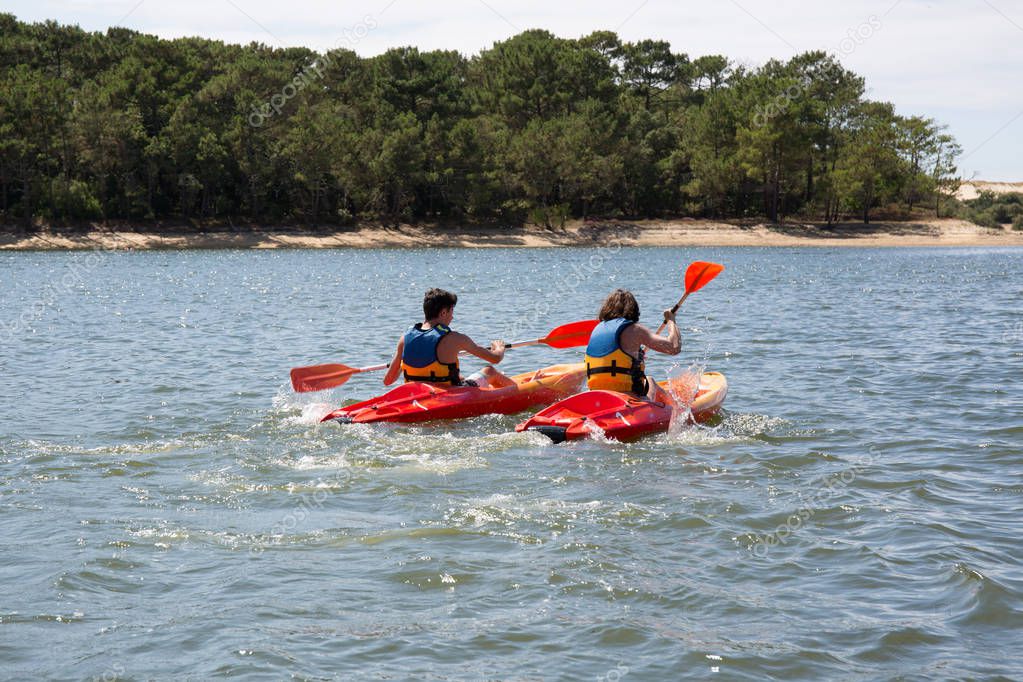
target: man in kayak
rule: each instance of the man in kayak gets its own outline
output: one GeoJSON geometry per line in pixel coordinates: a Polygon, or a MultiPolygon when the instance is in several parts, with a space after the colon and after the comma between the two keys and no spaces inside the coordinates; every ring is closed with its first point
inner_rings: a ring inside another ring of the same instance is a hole
{"type": "Polygon", "coordinates": [[[681,350],[681,337],[675,321],[675,313],[668,309],[663,313],[666,326],[667,336],[660,336],[638,323],[640,316],[639,306],[633,294],[626,290],[618,289],[611,293],[604,302],[598,315],[600,321],[591,334],[585,356],[588,389],[593,390],[610,390],[655,398],[660,390],[655,381],[645,375],[644,346],[667,355],[678,355],[681,350]]]}
{"type": "Polygon", "coordinates": [[[446,386],[467,385],[481,387],[487,386],[496,387],[511,385],[513,381],[489,365],[465,379],[459,372],[459,353],[463,351],[494,364],[501,363],[505,353],[505,342],[497,340],[492,341],[489,349],[479,346],[469,336],[450,330],[457,294],[434,288],[426,292],[423,304],[425,322],[411,326],[398,343],[396,351],[383,381],[384,385],[392,385],[402,373],[406,382],[417,381],[446,386]]]}

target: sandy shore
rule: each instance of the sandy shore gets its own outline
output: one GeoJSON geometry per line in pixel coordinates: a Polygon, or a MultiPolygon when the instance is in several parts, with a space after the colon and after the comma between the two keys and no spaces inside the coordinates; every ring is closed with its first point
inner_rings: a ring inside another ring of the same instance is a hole
{"type": "Polygon", "coordinates": [[[364,227],[341,231],[250,229],[228,232],[165,228],[159,234],[105,229],[98,227],[73,233],[0,234],[0,250],[121,250],[233,248],[256,249],[295,248],[461,247],[472,248],[503,247],[608,246],[746,246],[773,247],[814,246],[820,247],[975,246],[1023,246],[1023,231],[993,230],[955,219],[864,224],[854,223],[831,226],[793,224],[777,225],[762,224],[746,226],[712,221],[683,219],[673,220],[597,223],[576,221],[562,229],[550,230],[532,226],[516,228],[459,228],[432,226],[364,227]]]}

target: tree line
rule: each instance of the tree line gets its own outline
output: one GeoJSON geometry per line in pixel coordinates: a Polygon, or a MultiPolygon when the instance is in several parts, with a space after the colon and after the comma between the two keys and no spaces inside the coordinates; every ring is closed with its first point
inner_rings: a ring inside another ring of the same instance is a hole
{"type": "Polygon", "coordinates": [[[567,40],[541,30],[525,31],[473,56],[405,47],[364,59],[351,50],[279,49],[256,43],[243,46],[196,38],[166,40],[118,27],[99,33],[53,22],[29,24],[0,13],[0,213],[6,223],[95,219],[245,219],[257,222],[346,223],[444,220],[561,223],[567,218],[688,216],[780,220],[792,215],[828,223],[853,216],[868,222],[873,210],[894,204],[938,210],[943,190],[954,185],[959,146],[940,124],[926,117],[898,115],[892,104],[866,99],[864,81],[828,53],[813,51],[751,69],[714,54],[693,59],[662,41],[624,42],[610,31],[567,40]]]}

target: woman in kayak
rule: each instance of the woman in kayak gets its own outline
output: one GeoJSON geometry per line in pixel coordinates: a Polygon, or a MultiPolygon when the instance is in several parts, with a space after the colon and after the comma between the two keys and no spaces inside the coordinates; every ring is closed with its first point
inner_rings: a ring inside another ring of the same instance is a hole
{"type": "Polygon", "coordinates": [[[587,386],[591,390],[611,390],[655,398],[659,389],[655,381],[645,375],[644,346],[667,355],[678,355],[681,350],[680,334],[675,321],[675,313],[668,309],[663,314],[666,325],[667,336],[660,336],[638,323],[640,316],[639,306],[633,294],[627,290],[619,289],[611,293],[604,302],[598,315],[600,321],[591,334],[586,351],[587,386]]]}
{"type": "Polygon", "coordinates": [[[406,382],[416,381],[448,386],[464,385],[482,387],[486,386],[497,387],[513,384],[511,380],[490,365],[464,379],[459,372],[459,353],[463,351],[494,364],[501,363],[505,352],[505,342],[497,340],[492,341],[489,349],[479,346],[469,336],[450,330],[457,294],[434,288],[425,293],[423,305],[425,322],[411,326],[399,341],[394,355],[383,381],[384,385],[391,385],[402,373],[406,382]]]}

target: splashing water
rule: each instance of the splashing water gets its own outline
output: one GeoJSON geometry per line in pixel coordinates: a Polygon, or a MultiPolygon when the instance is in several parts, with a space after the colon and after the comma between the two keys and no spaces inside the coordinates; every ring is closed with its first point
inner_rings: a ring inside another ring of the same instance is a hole
{"type": "Polygon", "coordinates": [[[673,365],[668,371],[667,389],[675,405],[669,430],[669,434],[677,434],[684,428],[692,422],[692,413],[691,409],[700,388],[700,379],[705,369],[705,363],[701,361],[684,367],[679,364],[673,365]]]}

